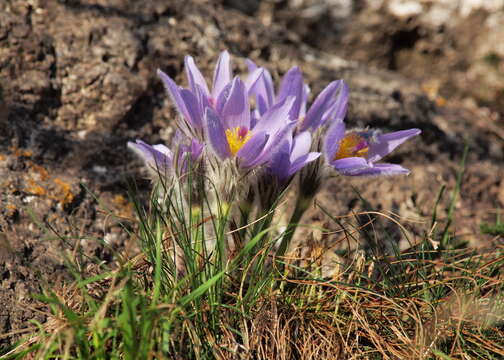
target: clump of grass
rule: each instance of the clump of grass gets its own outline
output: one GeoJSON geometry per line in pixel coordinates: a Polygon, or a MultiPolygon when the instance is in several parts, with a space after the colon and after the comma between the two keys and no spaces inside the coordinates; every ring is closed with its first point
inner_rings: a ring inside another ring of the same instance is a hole
{"type": "MultiPolygon", "coordinates": [[[[33,334],[0,356],[6,359],[34,358],[39,359],[152,359],[156,358],[197,359],[448,359],[464,358],[497,359],[504,357],[504,248],[477,251],[456,246],[448,225],[453,221],[453,211],[449,211],[448,224],[441,233],[427,231],[424,239],[403,251],[396,250],[394,256],[376,252],[374,256],[365,256],[363,252],[356,252],[353,261],[341,264],[331,277],[324,277],[320,257],[323,251],[311,242],[302,259],[290,252],[275,253],[275,245],[296,228],[293,223],[282,233],[273,220],[274,211],[280,204],[276,201],[270,211],[256,216],[242,212],[238,218],[230,210],[230,206],[219,200],[219,194],[189,194],[170,184],[160,183],[146,208],[133,199],[139,220],[131,233],[141,246],[142,254],[130,259],[118,258],[118,267],[110,270],[98,264],[85,268],[68,265],[76,281],[45,293],[37,298],[48,306],[49,320],[43,324],[34,324],[33,334]]],[[[347,237],[359,229],[350,228],[333,215],[329,217],[341,226],[341,237],[347,237]]],[[[198,178],[189,173],[185,179],[189,189],[198,178]]],[[[452,198],[452,204],[461,185],[458,179],[452,198]]],[[[440,221],[434,212],[431,223],[440,221]]],[[[441,190],[435,208],[443,195],[441,190]]]]}
{"type": "Polygon", "coordinates": [[[312,276],[290,276],[258,285],[242,283],[235,287],[223,276],[213,276],[192,290],[185,289],[184,296],[173,298],[174,293],[164,293],[156,283],[158,268],[145,280],[145,274],[152,265],[144,259],[107,274],[102,274],[46,294],[39,299],[51,305],[51,319],[41,327],[38,333],[5,358],[22,358],[26,356],[43,359],[58,358],[98,359],[113,358],[138,359],[161,358],[231,359],[238,358],[280,359],[389,358],[440,359],[466,357],[498,360],[504,354],[503,301],[503,275],[504,255],[501,251],[476,254],[470,250],[461,250],[443,254],[443,260],[425,261],[413,250],[403,253],[404,258],[387,264],[394,267],[399,263],[405,270],[400,289],[390,288],[397,285],[393,278],[369,277],[370,261],[358,261],[332,279],[323,279],[312,276]],[[216,302],[216,282],[221,279],[222,297],[216,302]],[[419,280],[418,272],[425,272],[427,279],[419,280]],[[388,295],[398,290],[401,295],[388,295]],[[279,283],[285,286],[273,288],[279,283]]]}

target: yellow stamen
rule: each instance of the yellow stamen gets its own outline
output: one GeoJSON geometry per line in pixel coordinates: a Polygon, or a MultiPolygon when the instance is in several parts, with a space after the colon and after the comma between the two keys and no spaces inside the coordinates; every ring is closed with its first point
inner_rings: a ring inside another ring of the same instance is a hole
{"type": "Polygon", "coordinates": [[[251,137],[248,130],[244,127],[236,127],[232,129],[228,129],[225,131],[231,154],[234,156],[248,141],[251,137]]]}
{"type": "Polygon", "coordinates": [[[356,133],[349,133],[342,139],[340,143],[339,148],[333,160],[337,160],[349,157],[366,157],[369,151],[369,149],[367,141],[356,133]]]}

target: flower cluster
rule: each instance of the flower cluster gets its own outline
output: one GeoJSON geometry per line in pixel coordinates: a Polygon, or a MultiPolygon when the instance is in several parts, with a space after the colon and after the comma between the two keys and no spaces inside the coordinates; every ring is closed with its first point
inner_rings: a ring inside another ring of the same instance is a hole
{"type": "Polygon", "coordinates": [[[267,178],[285,186],[308,164],[313,163],[312,168],[316,169],[318,177],[329,168],[344,176],[366,176],[408,174],[408,170],[397,164],[376,163],[409,138],[420,133],[419,128],[387,133],[374,130],[347,130],[344,122],[349,94],[348,86],[341,80],[333,81],[308,105],[310,89],[304,82],[299,67],[292,68],[283,76],[279,88],[275,89],[271,73],[247,59],[249,71],[245,79],[232,75],[229,53],[225,51],[220,54],[214,73],[211,89],[190,55],[185,58],[185,67],[189,88],[180,87],[166,74],[159,70],[158,74],[179,114],[178,128],[174,152],[161,144],[149,145],[139,140],[127,144],[142,157],[149,166],[161,176],[168,177],[182,174],[188,170],[188,164],[203,164],[200,169],[231,167],[238,180],[267,178]]]}

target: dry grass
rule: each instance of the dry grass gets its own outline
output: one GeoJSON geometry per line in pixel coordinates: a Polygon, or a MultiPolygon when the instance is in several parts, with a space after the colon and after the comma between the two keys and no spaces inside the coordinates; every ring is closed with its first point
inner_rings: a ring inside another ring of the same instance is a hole
{"type": "MultiPolygon", "coordinates": [[[[375,274],[372,280],[367,275],[375,268],[372,261],[357,261],[340,274],[337,280],[296,279],[293,272],[276,287],[259,297],[248,313],[238,316],[234,309],[241,306],[240,292],[228,292],[226,306],[221,308],[217,333],[192,320],[188,313],[183,314],[170,335],[171,348],[182,350],[174,358],[184,358],[184,348],[195,358],[209,358],[208,348],[212,358],[221,359],[490,359],[504,358],[504,329],[503,272],[504,256],[501,250],[477,254],[468,249],[454,252],[452,257],[413,263],[411,253],[407,260],[396,260],[391,266],[401,261],[407,266],[401,289],[393,289],[397,296],[389,295],[380,276],[375,274]],[[418,273],[426,268],[430,272],[425,280],[419,280],[418,273]]],[[[88,339],[92,338],[97,323],[104,319],[116,322],[126,282],[111,275],[107,280],[100,280],[86,286],[94,295],[97,307],[93,313],[80,288],[73,286],[60,287],[55,295],[64,306],[54,307],[49,320],[44,326],[44,335],[38,334],[21,345],[26,349],[38,344],[37,351],[29,353],[26,358],[43,358],[49,348],[58,343],[60,347],[59,354],[75,355],[76,336],[82,336],[65,311],[69,309],[80,316],[81,328],[86,329],[88,339]]],[[[156,306],[157,318],[169,317],[174,304],[161,303],[156,306]]],[[[158,329],[152,334],[156,340],[151,354],[154,358],[163,354],[159,351],[162,332],[158,329]]],[[[204,305],[199,311],[205,313],[209,308],[204,305]]],[[[149,292],[136,295],[149,298],[149,292]]]]}
{"type": "MultiPolygon", "coordinates": [[[[361,287],[349,284],[322,281],[288,280],[289,293],[274,293],[259,304],[252,320],[247,322],[249,338],[244,353],[253,358],[270,359],[424,359],[437,358],[443,354],[454,359],[473,359],[479,354],[486,359],[489,353],[498,358],[504,356],[504,316],[503,273],[489,274],[486,270],[493,264],[504,264],[504,256],[496,257],[493,252],[475,256],[468,249],[463,253],[483,265],[473,271],[471,277],[464,273],[465,269],[454,270],[449,277],[404,284],[404,291],[412,294],[417,289],[443,287],[447,294],[436,300],[425,300],[418,291],[416,296],[386,296],[383,291],[369,285],[361,287]],[[467,285],[472,283],[473,287],[468,289],[467,285]]],[[[436,261],[436,267],[457,268],[452,264],[436,261]]],[[[354,274],[351,270],[345,276],[356,278],[363,274],[354,274]]],[[[235,355],[219,356],[223,359],[231,359],[235,355]]],[[[457,253],[460,262],[464,254],[457,253]]],[[[416,273],[412,267],[409,272],[416,273]]]]}

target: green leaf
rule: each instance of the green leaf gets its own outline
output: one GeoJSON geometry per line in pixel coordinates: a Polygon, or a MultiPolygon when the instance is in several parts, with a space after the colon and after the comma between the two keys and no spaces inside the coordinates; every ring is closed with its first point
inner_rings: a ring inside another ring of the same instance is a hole
{"type": "Polygon", "coordinates": [[[221,271],[201,285],[189,294],[185,296],[180,299],[180,303],[183,307],[184,306],[195,300],[200,297],[204,294],[224,275],[225,271],[221,271]]]}

